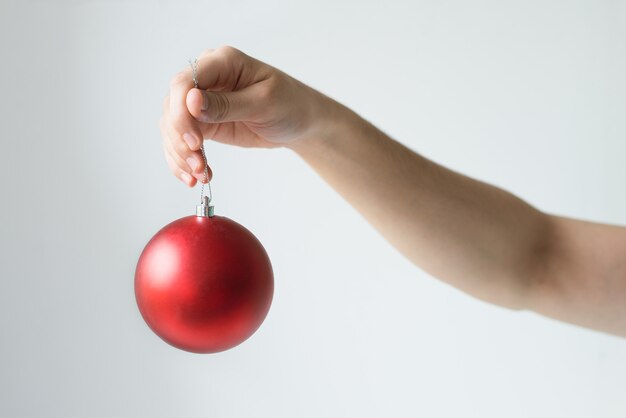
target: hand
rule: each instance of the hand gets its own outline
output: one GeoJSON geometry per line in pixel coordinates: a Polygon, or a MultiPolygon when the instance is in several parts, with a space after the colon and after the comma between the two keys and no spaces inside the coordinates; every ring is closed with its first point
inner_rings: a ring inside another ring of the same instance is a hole
{"type": "MultiPolygon", "coordinates": [[[[187,68],[172,78],[169,95],[164,99],[162,116],[159,123],[166,159],[172,173],[192,188],[198,181],[204,181],[204,163],[200,150],[203,140],[209,138],[224,143],[246,147],[274,147],[291,145],[307,138],[321,135],[324,123],[336,102],[280,71],[245,54],[234,48],[226,46],[215,50],[208,49],[198,58],[197,69],[198,89],[194,88],[191,68],[187,68]]],[[[209,168],[209,179],[213,175],[209,168]]]]}

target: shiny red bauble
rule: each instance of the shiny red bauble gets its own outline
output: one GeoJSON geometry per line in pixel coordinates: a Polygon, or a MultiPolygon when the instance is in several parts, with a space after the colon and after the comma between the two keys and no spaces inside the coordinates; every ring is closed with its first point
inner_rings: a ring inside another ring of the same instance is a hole
{"type": "Polygon", "coordinates": [[[151,329],[166,342],[180,349],[197,353],[213,353],[229,349],[241,343],[253,334],[265,319],[271,304],[274,285],[272,268],[268,255],[259,240],[243,226],[225,217],[188,216],[177,220],[164,227],[151,239],[140,256],[135,273],[135,295],[140,312],[151,329]]]}

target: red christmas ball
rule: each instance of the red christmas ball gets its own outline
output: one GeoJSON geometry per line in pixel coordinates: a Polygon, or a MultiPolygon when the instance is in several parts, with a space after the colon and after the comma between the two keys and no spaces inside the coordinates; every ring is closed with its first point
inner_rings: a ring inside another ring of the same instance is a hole
{"type": "Polygon", "coordinates": [[[243,226],[225,217],[188,216],[177,220],[164,227],[151,239],[140,256],[135,273],[135,295],[140,312],[151,329],[166,342],[180,349],[197,353],[214,353],[232,348],[250,337],[259,327],[269,311],[273,294],[273,273],[269,257],[259,240],[243,226]]]}

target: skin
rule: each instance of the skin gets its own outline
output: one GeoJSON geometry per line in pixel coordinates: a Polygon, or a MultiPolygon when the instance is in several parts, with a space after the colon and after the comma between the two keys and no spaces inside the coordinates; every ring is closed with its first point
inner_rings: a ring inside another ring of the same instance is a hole
{"type": "Polygon", "coordinates": [[[169,94],[164,101],[160,127],[166,159],[172,173],[191,188],[204,178],[204,164],[199,150],[204,139],[245,147],[285,147],[294,151],[358,211],[393,245],[412,262],[430,274],[479,299],[515,310],[530,310],[562,321],[626,337],[626,228],[566,218],[541,212],[508,192],[462,175],[426,159],[397,142],[344,106],[282,72],[231,47],[205,51],[198,59],[199,90],[194,88],[189,67],[172,78],[169,94]]]}

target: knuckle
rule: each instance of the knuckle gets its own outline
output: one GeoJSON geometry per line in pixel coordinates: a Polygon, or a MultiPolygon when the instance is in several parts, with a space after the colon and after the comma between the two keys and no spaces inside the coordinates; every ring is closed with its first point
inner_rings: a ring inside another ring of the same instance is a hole
{"type": "Polygon", "coordinates": [[[188,155],[190,151],[188,146],[185,141],[181,137],[177,135],[173,141],[173,145],[175,152],[176,153],[178,157],[183,158],[188,155]]]}
{"type": "Polygon", "coordinates": [[[241,53],[241,51],[229,45],[223,45],[216,50],[216,53],[218,53],[227,59],[230,58],[238,57],[241,53]]]}
{"type": "Polygon", "coordinates": [[[183,160],[179,159],[178,159],[176,163],[178,168],[179,172],[189,172],[189,169],[187,165],[183,160]]]}
{"type": "Polygon", "coordinates": [[[185,119],[186,114],[185,111],[186,109],[182,106],[176,104],[172,105],[169,111],[168,116],[171,125],[174,129],[178,130],[179,127],[181,127],[185,119]]]}
{"type": "Polygon", "coordinates": [[[186,171],[186,164],[182,158],[181,157],[181,156],[176,153],[172,153],[176,155],[172,157],[175,166],[180,170],[186,171]]]}

